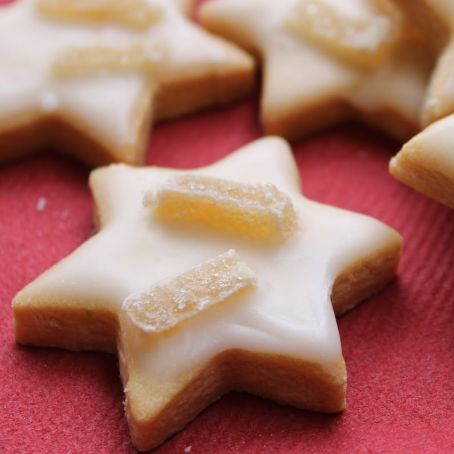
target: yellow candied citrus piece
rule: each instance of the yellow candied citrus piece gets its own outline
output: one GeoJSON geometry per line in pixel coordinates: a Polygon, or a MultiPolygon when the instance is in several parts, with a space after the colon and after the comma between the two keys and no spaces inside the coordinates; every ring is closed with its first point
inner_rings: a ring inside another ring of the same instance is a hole
{"type": "Polygon", "coordinates": [[[156,218],[171,221],[200,223],[219,230],[234,233],[256,239],[272,241],[282,241],[294,233],[297,223],[296,214],[290,198],[271,184],[261,185],[246,184],[233,181],[205,176],[184,174],[170,179],[154,193],[150,192],[145,197],[145,205],[151,206],[156,218]]]}
{"type": "Polygon", "coordinates": [[[139,72],[149,74],[155,72],[158,63],[162,61],[163,51],[161,47],[157,45],[135,45],[122,48],[108,48],[100,47],[71,49],[66,51],[57,58],[53,66],[53,73],[58,78],[66,78],[109,71],[110,72],[139,72]]]}
{"type": "Polygon", "coordinates": [[[397,28],[395,23],[398,17],[398,12],[390,4],[375,2],[377,13],[363,18],[357,18],[349,17],[343,12],[341,3],[338,10],[331,6],[324,0],[299,0],[287,19],[285,24],[288,30],[328,50],[336,53],[342,58],[353,63],[365,66],[377,66],[389,52],[397,37],[397,28]]]}
{"type": "Polygon", "coordinates": [[[148,291],[131,295],[123,302],[122,309],[127,313],[134,324],[146,332],[157,333],[170,329],[185,320],[192,317],[216,304],[230,299],[241,291],[256,286],[256,278],[253,272],[233,249],[215,258],[207,261],[173,278],[155,286],[148,291]]]}
{"type": "Polygon", "coordinates": [[[53,19],[67,21],[76,21],[88,23],[113,23],[122,26],[141,30],[146,29],[159,19],[159,12],[156,7],[152,7],[146,0],[37,0],[37,7],[39,12],[44,15],[53,19]]]}

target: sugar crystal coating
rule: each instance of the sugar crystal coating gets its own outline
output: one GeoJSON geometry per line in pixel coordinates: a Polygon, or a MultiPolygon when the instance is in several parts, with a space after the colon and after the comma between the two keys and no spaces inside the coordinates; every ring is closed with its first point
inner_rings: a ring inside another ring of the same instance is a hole
{"type": "Polygon", "coordinates": [[[181,222],[193,222],[200,223],[219,230],[231,232],[252,238],[273,241],[281,241],[292,235],[296,228],[297,222],[295,210],[289,197],[270,184],[262,185],[255,185],[199,175],[181,175],[168,180],[156,193],[148,193],[145,198],[145,204],[152,207],[155,217],[159,219],[181,222]]]}
{"type": "Polygon", "coordinates": [[[91,23],[113,23],[121,26],[138,29],[145,29],[151,26],[159,18],[159,13],[157,9],[152,7],[144,0],[37,0],[37,5],[38,11],[44,15],[53,19],[71,21],[77,21],[91,23]]]}
{"type": "Polygon", "coordinates": [[[382,13],[378,11],[376,15],[362,18],[349,18],[323,1],[319,0],[299,0],[286,21],[287,28],[292,32],[307,39],[329,51],[333,51],[349,61],[366,66],[374,66],[381,62],[388,52],[392,44],[395,40],[396,30],[393,24],[391,7],[382,13]]]}
{"type": "Polygon", "coordinates": [[[141,45],[135,45],[122,48],[106,48],[100,47],[72,49],[66,51],[57,58],[53,66],[53,73],[58,78],[66,78],[108,71],[121,72],[138,72],[146,74],[153,74],[157,69],[157,63],[161,61],[163,56],[163,49],[157,44],[153,45],[151,44],[147,46],[141,45]]]}
{"type": "Polygon", "coordinates": [[[122,308],[129,316],[134,323],[145,332],[154,333],[165,331],[175,326],[183,321],[196,315],[211,306],[231,298],[242,290],[255,286],[256,278],[253,272],[233,249],[215,258],[207,261],[175,277],[155,286],[148,291],[142,293],[130,295],[123,303],[122,308]]]}

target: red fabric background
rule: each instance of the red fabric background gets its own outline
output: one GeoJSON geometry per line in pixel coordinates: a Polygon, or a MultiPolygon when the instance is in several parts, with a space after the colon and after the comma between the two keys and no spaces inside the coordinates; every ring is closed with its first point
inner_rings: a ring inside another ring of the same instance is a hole
{"type": "MultiPolygon", "coordinates": [[[[453,334],[454,316],[454,212],[412,191],[393,180],[387,172],[387,162],[400,145],[357,123],[331,129],[296,144],[293,149],[300,168],[306,195],[316,200],[375,216],[399,230],[404,235],[405,247],[398,280],[384,291],[340,319],[339,326],[349,373],[348,408],[343,415],[325,416],[285,407],[245,394],[231,393],[207,409],[182,432],[156,450],[161,454],[183,453],[190,445],[192,453],[382,453],[454,453],[454,338],[453,334]]],[[[115,358],[107,354],[73,353],[57,350],[18,347],[14,341],[10,303],[15,293],[31,280],[77,247],[93,232],[91,199],[87,186],[88,169],[71,158],[48,151],[0,165],[0,453],[133,453],[122,408],[123,395],[115,358]],[[36,208],[39,197],[46,197],[47,205],[41,213],[36,208]]],[[[146,163],[184,168],[207,164],[260,136],[256,99],[156,126],[146,163]]]]}

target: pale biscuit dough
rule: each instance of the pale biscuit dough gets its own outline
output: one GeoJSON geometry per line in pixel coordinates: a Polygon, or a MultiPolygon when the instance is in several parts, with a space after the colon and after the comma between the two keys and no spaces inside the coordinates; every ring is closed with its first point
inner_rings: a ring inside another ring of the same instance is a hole
{"type": "Polygon", "coordinates": [[[313,202],[301,196],[298,172],[289,147],[281,138],[265,138],[253,143],[215,164],[191,171],[156,168],[136,168],[114,164],[91,173],[90,184],[95,200],[99,232],[66,258],[39,277],[16,296],[13,303],[16,338],[22,344],[63,347],[74,350],[91,349],[118,352],[121,373],[126,395],[126,411],[134,445],[141,450],[153,448],[180,429],[216,398],[231,389],[244,390],[298,407],[327,412],[340,412],[345,406],[346,371],[334,314],[343,312],[379,290],[394,278],[401,251],[401,238],[395,231],[371,218],[313,202]],[[272,184],[291,199],[296,214],[298,227],[292,236],[277,244],[258,243],[238,236],[194,227],[170,225],[153,217],[148,206],[143,204],[144,194],[159,187],[171,177],[185,173],[203,175],[251,184],[272,184]],[[159,335],[142,332],[121,309],[123,301],[130,295],[142,292],[160,281],[180,274],[230,249],[235,249],[256,276],[256,286],[246,294],[230,302],[217,304],[159,335]]]}
{"type": "MultiPolygon", "coordinates": [[[[383,33],[385,37],[389,34],[395,36],[371,68],[366,68],[353,63],[334,48],[327,48],[290,30],[288,24],[295,14],[295,8],[302,4],[311,3],[310,0],[210,0],[201,9],[201,22],[210,30],[232,40],[257,56],[263,63],[263,90],[261,104],[261,117],[265,132],[281,135],[288,138],[295,138],[347,118],[359,117],[380,127],[400,139],[407,139],[419,131],[419,112],[423,100],[431,65],[431,59],[426,50],[413,43],[407,30],[407,25],[399,20],[392,13],[388,18],[384,12],[389,7],[388,2],[368,0],[319,0],[327,7],[333,9],[346,29],[356,20],[365,21],[378,21],[390,33],[383,33]]],[[[361,50],[365,36],[374,43],[377,28],[367,26],[366,31],[352,40],[351,51],[361,50]]],[[[307,6],[308,15],[314,9],[314,4],[307,6]]]]}
{"type": "Polygon", "coordinates": [[[119,161],[134,164],[143,162],[151,121],[174,117],[210,106],[226,103],[249,93],[253,85],[253,60],[243,52],[226,42],[208,34],[185,17],[192,9],[192,2],[185,0],[144,0],[145,4],[157,9],[157,19],[146,29],[132,29],[107,20],[95,23],[61,20],[47,16],[38,10],[39,0],[18,0],[11,5],[0,9],[0,160],[30,152],[49,145],[76,155],[91,165],[96,165],[119,161]],[[155,49],[154,70],[149,74],[133,68],[120,70],[107,70],[59,78],[54,71],[56,60],[84,49],[111,50],[125,52],[132,48],[155,49]]]}

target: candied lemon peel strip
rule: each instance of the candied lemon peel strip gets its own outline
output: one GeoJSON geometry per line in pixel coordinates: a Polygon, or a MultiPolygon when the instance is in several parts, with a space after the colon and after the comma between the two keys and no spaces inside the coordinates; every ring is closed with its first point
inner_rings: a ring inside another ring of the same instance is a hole
{"type": "Polygon", "coordinates": [[[264,185],[256,185],[241,183],[229,180],[199,175],[191,175],[185,174],[170,179],[155,192],[150,192],[145,195],[144,205],[151,207],[156,218],[169,221],[186,222],[196,222],[218,230],[225,231],[256,239],[272,241],[281,241],[287,239],[295,232],[297,224],[297,217],[292,203],[289,197],[270,184],[264,185]]]}
{"type": "Polygon", "coordinates": [[[288,30],[328,50],[336,53],[341,57],[353,63],[368,67],[375,67],[387,56],[398,37],[398,28],[395,23],[399,20],[398,10],[386,2],[374,2],[378,13],[373,16],[361,18],[349,18],[331,6],[324,0],[299,0],[286,20],[285,25],[288,30]]]}
{"type": "Polygon", "coordinates": [[[242,261],[236,251],[232,249],[189,270],[173,278],[155,286],[146,292],[130,295],[123,303],[122,308],[137,327],[148,333],[159,333],[170,329],[187,319],[193,317],[211,306],[230,299],[241,291],[256,286],[256,276],[246,263],[242,261]]]}
{"type": "Polygon", "coordinates": [[[162,46],[157,43],[148,45],[136,45],[120,48],[101,47],[70,49],[61,54],[55,61],[53,67],[53,73],[55,77],[62,79],[105,72],[137,72],[149,75],[155,74],[158,69],[158,64],[163,61],[164,51],[162,46]]]}
{"type": "Polygon", "coordinates": [[[150,6],[146,0],[37,0],[37,8],[40,13],[55,20],[68,21],[74,21],[97,24],[102,23],[110,23],[133,29],[143,30],[148,28],[156,22],[159,18],[159,12],[158,8],[150,6]]]}

